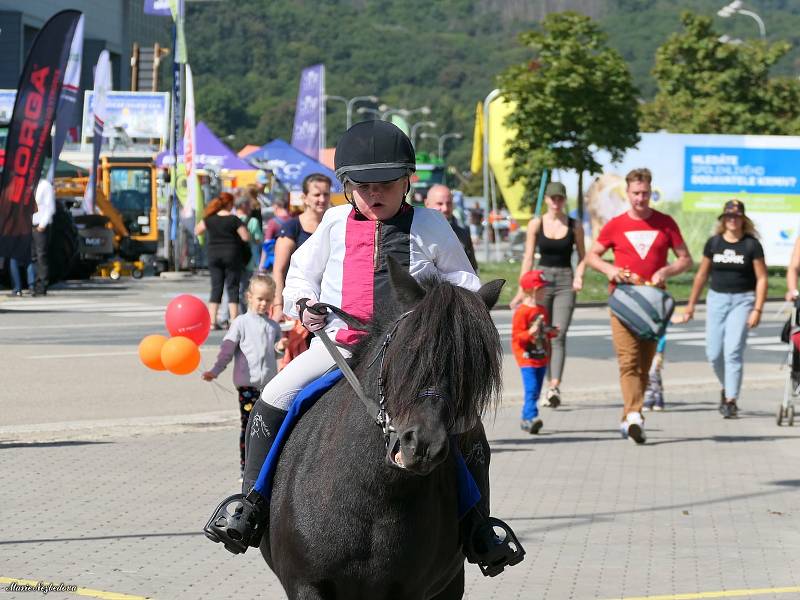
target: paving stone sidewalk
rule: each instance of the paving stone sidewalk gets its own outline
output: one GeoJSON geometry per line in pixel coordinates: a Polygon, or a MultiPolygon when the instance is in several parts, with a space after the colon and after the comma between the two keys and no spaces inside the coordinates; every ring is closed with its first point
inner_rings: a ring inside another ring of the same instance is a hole
{"type": "MultiPolygon", "coordinates": [[[[796,593],[757,594],[754,598],[799,598],[800,580],[795,564],[800,551],[800,428],[777,428],[773,416],[781,390],[769,388],[743,394],[741,419],[724,421],[716,412],[713,392],[668,396],[668,411],[647,416],[648,443],[641,448],[619,438],[615,428],[621,410],[616,402],[581,398],[556,411],[544,409],[545,428],[539,436],[528,436],[517,429],[519,406],[508,405],[490,423],[493,513],[511,522],[529,552],[523,563],[494,579],[483,579],[475,566],[468,566],[467,599],[497,598],[590,599],[637,598],[761,588],[798,588],[796,593]]],[[[0,443],[0,519],[0,577],[68,583],[91,589],[165,600],[200,599],[284,598],[281,587],[255,551],[235,558],[199,533],[215,502],[238,488],[237,425],[226,421],[217,427],[192,423],[172,432],[108,438],[98,429],[95,439],[0,443]]],[[[31,594],[3,593],[0,598],[31,598],[31,594]]],[[[49,593],[47,598],[76,598],[67,594],[49,593]]]]}

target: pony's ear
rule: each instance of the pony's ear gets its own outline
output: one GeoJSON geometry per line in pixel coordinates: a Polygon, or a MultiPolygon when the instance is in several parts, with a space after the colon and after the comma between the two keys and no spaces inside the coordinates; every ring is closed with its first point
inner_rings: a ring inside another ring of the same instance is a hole
{"type": "Polygon", "coordinates": [[[387,263],[391,284],[397,298],[403,308],[406,309],[412,306],[421,300],[425,295],[425,291],[410,274],[405,271],[393,256],[387,256],[387,263]]]}
{"type": "Polygon", "coordinates": [[[483,300],[489,310],[493,308],[499,297],[502,288],[506,282],[504,279],[498,279],[489,282],[482,286],[477,293],[483,300]]]}

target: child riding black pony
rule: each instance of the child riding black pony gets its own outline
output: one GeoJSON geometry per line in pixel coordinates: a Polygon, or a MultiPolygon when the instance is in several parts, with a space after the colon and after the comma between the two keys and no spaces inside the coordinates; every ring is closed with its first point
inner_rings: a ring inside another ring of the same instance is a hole
{"type": "MultiPolygon", "coordinates": [[[[398,302],[390,284],[389,259],[414,279],[437,278],[477,293],[481,285],[451,227],[439,212],[410,206],[404,200],[410,191],[410,175],[415,169],[414,149],[408,137],[394,125],[381,121],[366,121],[349,128],[337,145],[335,157],[336,174],[344,185],[348,205],[328,209],[314,234],[292,256],[283,294],[286,314],[299,317],[310,332],[323,330],[344,357],[351,356],[351,347],[365,334],[334,314],[325,315],[298,308],[298,301],[306,298],[309,309],[318,302],[335,306],[363,322],[371,321],[376,306],[386,307],[398,302]]],[[[313,341],[309,350],[298,356],[265,387],[250,416],[241,510],[232,516],[216,511],[206,529],[207,536],[237,554],[259,545],[269,522],[269,501],[254,488],[263,464],[291,404],[301,389],[331,369],[336,361],[319,338],[313,341]]],[[[522,555],[495,542],[489,526],[479,527],[476,523],[488,523],[488,486],[481,513],[473,510],[465,522],[469,531],[464,550],[470,560],[480,563],[509,564],[522,555]],[[498,550],[503,546],[509,555],[498,561],[498,550]]],[[[478,481],[488,481],[488,460],[468,465],[478,481]]],[[[456,423],[453,432],[464,431],[476,423],[456,423]]]]}

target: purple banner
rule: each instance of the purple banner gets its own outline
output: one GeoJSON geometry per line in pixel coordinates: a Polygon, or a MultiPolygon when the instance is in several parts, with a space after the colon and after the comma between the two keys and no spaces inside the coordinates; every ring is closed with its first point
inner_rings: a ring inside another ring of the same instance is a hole
{"type": "Polygon", "coordinates": [[[324,147],[325,139],[325,106],[324,102],[325,88],[325,71],[323,63],[306,68],[302,71],[299,88],[291,145],[305,154],[314,158],[319,159],[319,150],[324,147]]]}
{"type": "Polygon", "coordinates": [[[165,16],[172,17],[169,5],[170,4],[169,0],[144,0],[144,13],[150,15],[165,16]]]}

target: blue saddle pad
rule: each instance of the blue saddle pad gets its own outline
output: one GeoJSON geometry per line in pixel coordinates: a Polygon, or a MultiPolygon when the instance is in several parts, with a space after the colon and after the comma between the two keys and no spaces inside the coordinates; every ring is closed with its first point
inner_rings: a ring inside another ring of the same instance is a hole
{"type": "MultiPolygon", "coordinates": [[[[344,376],[340,369],[335,369],[307,385],[295,398],[277,434],[274,442],[263,464],[254,488],[264,498],[270,498],[272,489],[273,479],[280,454],[293,428],[302,415],[327,391],[344,376]]],[[[451,439],[451,449],[456,460],[457,470],[458,502],[459,518],[463,517],[471,508],[477,504],[481,497],[479,489],[458,449],[455,436],[451,439]]]]}

